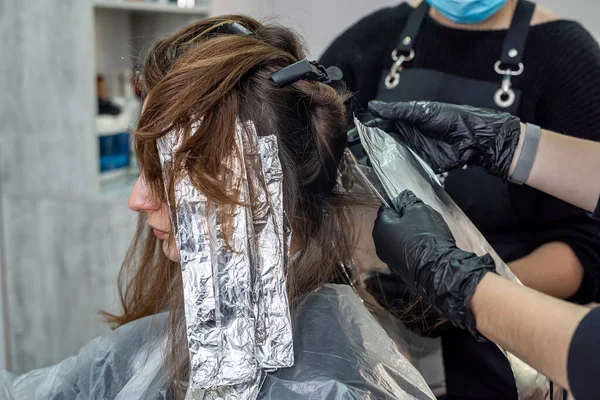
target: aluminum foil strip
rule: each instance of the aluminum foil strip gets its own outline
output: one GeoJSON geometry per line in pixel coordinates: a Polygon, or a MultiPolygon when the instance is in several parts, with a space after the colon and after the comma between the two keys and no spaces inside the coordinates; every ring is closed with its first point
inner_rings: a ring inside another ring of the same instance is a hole
{"type": "MultiPolygon", "coordinates": [[[[229,214],[232,231],[230,249],[224,241],[222,215],[207,204],[206,198],[194,187],[184,172],[175,183],[175,212],[173,218],[183,274],[186,320],[191,369],[186,399],[256,399],[267,370],[293,366],[293,347],[291,321],[285,283],[285,268],[290,235],[284,222],[282,183],[283,178],[276,137],[272,136],[258,137],[253,123],[242,124],[238,121],[236,129],[236,142],[242,157],[229,156],[224,162],[233,174],[241,178],[241,186],[229,185],[228,190],[238,190],[241,201],[252,207],[232,207],[229,214]]],[[[181,142],[181,134],[173,132],[160,139],[157,144],[163,169],[165,187],[168,188],[175,154],[181,142]]]]}
{"type": "MultiPolygon", "coordinates": [[[[179,250],[184,290],[184,301],[190,361],[190,381],[188,391],[189,395],[204,389],[235,385],[252,381],[256,374],[254,310],[252,299],[251,266],[249,254],[249,240],[251,229],[249,212],[246,207],[233,207],[228,221],[231,225],[231,240],[229,244],[234,251],[228,247],[223,234],[223,217],[216,208],[208,206],[206,198],[191,184],[188,176],[184,172],[174,184],[175,211],[174,222],[176,242],[179,250]]],[[[178,133],[173,132],[160,139],[157,144],[166,175],[172,170],[172,163],[181,139],[178,133]]],[[[226,167],[245,180],[245,168],[242,160],[232,155],[225,158],[226,167]]],[[[240,200],[245,202],[248,196],[246,182],[241,187],[240,200]]],[[[242,144],[241,131],[238,125],[236,142],[242,144]]],[[[170,175],[164,177],[167,188],[170,175]]]]}
{"type": "Polygon", "coordinates": [[[283,199],[283,173],[278,154],[277,138],[273,135],[258,137],[254,126],[251,122],[246,124],[247,129],[243,130],[244,134],[244,158],[248,175],[254,232],[253,242],[254,246],[255,275],[253,292],[256,306],[256,357],[260,367],[267,370],[293,366],[293,351],[292,328],[286,287],[285,270],[286,246],[284,228],[283,199]]]}
{"type": "Polygon", "coordinates": [[[258,395],[266,377],[266,371],[259,370],[256,377],[248,383],[232,386],[206,390],[201,397],[194,397],[186,398],[186,400],[254,400],[258,398],[258,395]]]}
{"type": "MultiPolygon", "coordinates": [[[[368,155],[375,172],[389,197],[394,198],[404,190],[409,189],[430,206],[441,214],[455,237],[459,248],[481,255],[488,253],[492,256],[495,262],[497,272],[502,276],[520,284],[520,282],[473,224],[445,191],[441,185],[432,169],[419,157],[407,147],[399,143],[391,136],[379,129],[363,126],[355,117],[355,124],[358,130],[363,147],[368,155]]],[[[546,392],[549,388],[547,379],[535,370],[513,355],[503,350],[509,360],[515,379],[520,400],[544,398],[541,394],[546,392]]]]}

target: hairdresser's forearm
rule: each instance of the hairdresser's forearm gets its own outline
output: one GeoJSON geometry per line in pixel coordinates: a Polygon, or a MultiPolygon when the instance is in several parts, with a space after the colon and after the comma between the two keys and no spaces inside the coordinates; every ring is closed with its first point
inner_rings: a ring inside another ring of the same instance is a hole
{"type": "MultiPolygon", "coordinates": [[[[546,130],[542,130],[539,145],[532,169],[526,184],[539,190],[586,210],[591,211],[595,208],[600,192],[600,143],[570,137],[546,130]]],[[[509,171],[509,176],[513,171],[520,152],[521,139],[513,157],[513,162],[509,171]]],[[[522,124],[521,135],[522,140],[525,130],[525,125],[522,124]]]]}
{"type": "Polygon", "coordinates": [[[559,300],[519,285],[492,273],[487,273],[480,282],[472,298],[470,303],[477,322],[477,329],[481,334],[515,355],[562,386],[568,389],[567,366],[567,357],[572,336],[583,317],[588,313],[589,309],[559,300]]]}
{"type": "Polygon", "coordinates": [[[543,245],[527,256],[508,264],[510,269],[521,281],[525,286],[554,297],[561,299],[566,299],[572,297],[578,290],[581,284],[584,272],[583,267],[573,250],[567,244],[560,242],[552,242],[543,245]]]}

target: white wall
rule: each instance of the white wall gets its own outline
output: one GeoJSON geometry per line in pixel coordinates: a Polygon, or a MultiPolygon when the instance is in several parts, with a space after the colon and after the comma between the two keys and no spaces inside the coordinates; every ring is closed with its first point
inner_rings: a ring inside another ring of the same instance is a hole
{"type": "Polygon", "coordinates": [[[336,36],[361,18],[381,8],[395,5],[400,3],[396,0],[374,0],[370,1],[360,0],[348,0],[344,1],[334,0],[310,0],[306,1],[288,0],[279,0],[273,12],[282,24],[296,28],[306,40],[310,51],[314,58],[318,58],[336,36]]]}
{"type": "Polygon", "coordinates": [[[592,33],[596,40],[600,40],[600,2],[596,0],[540,0],[535,2],[542,5],[560,15],[562,18],[575,20],[579,22],[588,30],[592,33]]]}
{"type": "Polygon", "coordinates": [[[8,346],[7,339],[8,328],[9,329],[7,316],[5,313],[6,282],[5,281],[6,271],[3,234],[4,236],[4,227],[2,221],[3,210],[2,205],[2,184],[0,180],[0,370],[6,369],[8,367],[7,356],[7,351],[8,346]]]}
{"type": "Polygon", "coordinates": [[[105,79],[106,88],[110,97],[118,94],[114,90],[119,81],[117,76],[127,70],[131,70],[132,64],[131,29],[129,12],[116,11],[105,9],[96,9],[95,12],[95,64],[97,74],[102,75],[105,79]]]}
{"type": "Polygon", "coordinates": [[[134,218],[126,207],[127,202],[100,198],[98,194],[97,140],[94,133],[94,119],[96,106],[95,87],[93,12],[91,0],[41,0],[33,2],[18,0],[0,0],[0,69],[0,207],[1,253],[3,316],[0,327],[9,343],[0,343],[8,357],[8,368],[18,373],[53,364],[77,352],[84,344],[108,328],[96,311],[102,309],[116,311],[116,275],[132,233],[130,220],[134,218]]]}
{"type": "Polygon", "coordinates": [[[309,0],[213,0],[213,13],[217,15],[234,12],[246,14],[258,19],[267,18],[286,26],[296,29],[306,41],[312,58],[318,58],[332,40],[344,30],[362,17],[378,9],[398,4],[397,0],[309,0]]]}

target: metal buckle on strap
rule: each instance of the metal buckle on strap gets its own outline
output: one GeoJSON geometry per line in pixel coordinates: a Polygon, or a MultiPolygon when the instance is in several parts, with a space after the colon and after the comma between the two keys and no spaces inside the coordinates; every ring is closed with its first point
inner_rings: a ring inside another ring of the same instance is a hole
{"type": "Polygon", "coordinates": [[[501,69],[501,61],[497,61],[494,67],[496,73],[503,76],[501,87],[496,91],[494,96],[494,100],[497,105],[502,108],[507,108],[513,105],[516,97],[514,90],[512,89],[511,76],[518,76],[522,74],[524,70],[524,66],[522,62],[518,64],[518,70],[505,69],[501,69]]]}
{"type": "Polygon", "coordinates": [[[399,83],[400,79],[400,73],[403,68],[403,63],[411,61],[415,55],[414,49],[411,49],[408,55],[399,54],[395,48],[391,55],[394,62],[385,80],[385,85],[387,89],[392,89],[396,87],[399,83]]]}
{"type": "Polygon", "coordinates": [[[518,76],[522,74],[524,70],[524,66],[522,62],[518,64],[519,69],[515,71],[508,68],[503,70],[499,68],[502,66],[501,61],[497,61],[494,67],[494,68],[496,72],[497,73],[501,75],[518,76]]]}

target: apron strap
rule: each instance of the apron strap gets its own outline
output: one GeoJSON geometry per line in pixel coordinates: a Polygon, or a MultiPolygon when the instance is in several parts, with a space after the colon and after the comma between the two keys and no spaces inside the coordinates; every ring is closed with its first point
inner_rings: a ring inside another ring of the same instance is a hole
{"type": "Polygon", "coordinates": [[[500,62],[503,69],[507,68],[513,71],[518,71],[522,62],[523,56],[532,16],[536,7],[535,3],[525,0],[520,0],[517,4],[510,26],[504,41],[500,62]]]}
{"type": "Polygon", "coordinates": [[[420,5],[413,10],[403,30],[398,43],[395,49],[396,54],[408,56],[412,50],[421,26],[429,10],[430,6],[426,1],[422,1],[420,5]]]}
{"type": "Polygon", "coordinates": [[[392,52],[391,57],[394,62],[385,80],[385,84],[388,89],[392,89],[396,87],[400,80],[400,73],[403,68],[403,64],[410,61],[414,58],[415,54],[413,47],[416,40],[416,37],[425,18],[429,9],[429,5],[424,0],[417,8],[413,10],[409,18],[396,47],[392,52]]]}
{"type": "Polygon", "coordinates": [[[494,101],[497,106],[504,109],[513,105],[516,98],[515,92],[512,88],[511,78],[522,74],[524,70],[523,59],[523,55],[530,26],[531,19],[536,6],[532,2],[525,0],[519,0],[516,7],[511,23],[504,40],[502,53],[494,68],[496,72],[503,77],[500,87],[496,92],[494,96],[494,101]]]}

